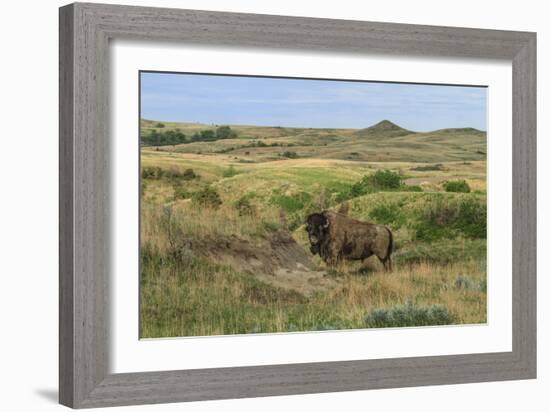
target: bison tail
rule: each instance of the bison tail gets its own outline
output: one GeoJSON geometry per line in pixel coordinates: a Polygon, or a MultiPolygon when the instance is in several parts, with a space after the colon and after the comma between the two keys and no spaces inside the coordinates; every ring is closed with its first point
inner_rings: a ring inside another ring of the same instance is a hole
{"type": "Polygon", "coordinates": [[[387,251],[386,255],[385,260],[388,261],[389,270],[391,271],[392,270],[391,265],[391,255],[393,251],[393,235],[390,229],[386,227],[386,231],[387,230],[389,235],[389,239],[387,251]]]}
{"type": "Polygon", "coordinates": [[[390,229],[386,227],[386,229],[388,232],[389,236],[389,240],[386,257],[390,257],[391,254],[393,250],[393,237],[392,233],[390,229]]]}

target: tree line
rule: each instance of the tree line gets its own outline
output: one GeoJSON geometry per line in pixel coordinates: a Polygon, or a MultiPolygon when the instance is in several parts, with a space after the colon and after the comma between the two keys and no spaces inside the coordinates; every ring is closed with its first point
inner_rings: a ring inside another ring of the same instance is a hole
{"type": "Polygon", "coordinates": [[[178,129],[173,129],[164,131],[160,131],[156,129],[152,129],[148,135],[141,135],[141,144],[149,146],[157,146],[183,144],[195,142],[206,142],[226,139],[237,138],[238,134],[228,126],[220,126],[214,129],[201,130],[191,135],[187,135],[178,129]]]}

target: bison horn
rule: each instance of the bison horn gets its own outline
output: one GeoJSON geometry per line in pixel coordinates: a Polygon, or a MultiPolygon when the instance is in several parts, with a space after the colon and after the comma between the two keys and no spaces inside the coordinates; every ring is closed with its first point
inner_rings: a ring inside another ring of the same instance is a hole
{"type": "Polygon", "coordinates": [[[325,229],[329,227],[329,221],[327,218],[325,225],[324,223],[323,228],[325,228],[325,229]]]}

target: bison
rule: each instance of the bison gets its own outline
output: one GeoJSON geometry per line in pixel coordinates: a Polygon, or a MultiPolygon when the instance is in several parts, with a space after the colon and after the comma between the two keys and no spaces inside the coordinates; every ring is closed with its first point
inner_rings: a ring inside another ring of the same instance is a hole
{"type": "Polygon", "coordinates": [[[386,271],[391,271],[391,256],[393,245],[393,235],[389,228],[382,225],[359,221],[340,213],[329,211],[324,211],[320,213],[314,213],[308,216],[305,228],[308,234],[311,253],[319,255],[328,265],[333,265],[343,259],[352,260],[363,260],[375,254],[383,264],[386,271]]]}

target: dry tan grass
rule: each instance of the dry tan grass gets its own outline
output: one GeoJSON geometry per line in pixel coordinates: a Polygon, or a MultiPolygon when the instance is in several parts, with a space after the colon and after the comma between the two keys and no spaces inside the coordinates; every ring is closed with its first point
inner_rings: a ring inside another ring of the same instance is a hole
{"type": "Polygon", "coordinates": [[[141,238],[142,244],[148,243],[153,244],[161,250],[165,250],[166,244],[165,231],[159,223],[169,214],[173,224],[178,226],[180,233],[189,238],[202,239],[222,239],[232,237],[252,240],[265,234],[270,224],[274,227],[280,224],[280,218],[275,209],[269,209],[263,214],[261,219],[254,215],[246,215],[240,216],[238,211],[229,204],[224,204],[218,208],[201,207],[188,200],[180,200],[161,207],[144,204],[141,210],[141,238]]]}
{"type": "MultiPolygon", "coordinates": [[[[410,170],[416,163],[400,162],[371,163],[325,159],[300,159],[280,160],[257,164],[239,163],[233,156],[159,152],[143,149],[142,166],[157,166],[167,169],[174,168],[180,172],[191,167],[201,178],[191,181],[179,182],[183,188],[192,190],[209,185],[218,191],[223,203],[219,208],[199,207],[189,199],[174,200],[175,182],[169,179],[147,179],[141,206],[142,285],[141,289],[142,337],[211,335],[258,332],[280,332],[331,329],[364,328],[366,316],[374,309],[390,308],[410,302],[420,305],[441,304],[448,308],[454,323],[481,323],[486,322],[485,260],[463,259],[451,264],[426,263],[400,264],[399,254],[403,249],[396,250],[394,272],[372,271],[365,275],[359,273],[357,264],[345,263],[335,270],[328,269],[316,256],[313,262],[333,280],[334,287],[306,296],[262,282],[252,273],[242,273],[230,265],[191,255],[186,261],[172,255],[174,239],[167,236],[166,219],[168,215],[176,238],[182,237],[207,244],[208,239],[244,239],[253,243],[275,227],[286,227],[279,209],[271,200],[274,192],[289,196],[305,191],[317,193],[329,184],[352,184],[371,171],[379,169],[401,170],[407,176],[425,177],[438,176],[450,179],[457,176],[466,177],[473,190],[484,190],[485,162],[444,162],[445,171],[418,172],[410,170]],[[237,199],[246,194],[254,194],[251,198],[256,213],[241,216],[235,206],[237,199]],[[237,174],[231,177],[223,177],[232,165],[237,174]]],[[[407,217],[428,207],[432,193],[377,193],[350,200],[350,215],[366,221],[375,206],[396,204],[407,217]]],[[[395,230],[396,243],[411,242],[413,236],[405,226],[395,230]]],[[[302,227],[294,232],[295,240],[307,250],[307,239],[302,227]]],[[[439,194],[450,202],[463,194],[439,194]]]]}
{"type": "Polygon", "coordinates": [[[427,264],[414,265],[406,268],[398,268],[391,274],[380,272],[366,276],[345,274],[337,287],[308,298],[258,283],[251,276],[235,273],[230,267],[216,266],[201,262],[186,269],[176,266],[165,265],[155,274],[148,272],[147,289],[142,290],[143,302],[147,303],[142,308],[142,337],[174,336],[196,336],[260,332],[281,332],[332,329],[365,328],[367,315],[374,309],[390,308],[409,302],[419,305],[443,304],[447,307],[455,324],[486,323],[486,294],[483,289],[484,273],[475,262],[457,264],[444,267],[427,264]],[[469,287],[457,287],[457,278],[467,272],[469,287]]]}

